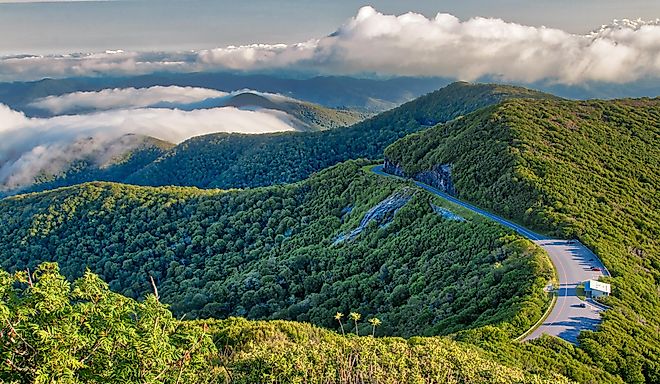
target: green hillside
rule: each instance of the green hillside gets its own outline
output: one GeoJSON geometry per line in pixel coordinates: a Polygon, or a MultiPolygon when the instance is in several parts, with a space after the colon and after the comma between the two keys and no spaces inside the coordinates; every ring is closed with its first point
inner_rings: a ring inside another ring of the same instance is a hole
{"type": "Polygon", "coordinates": [[[349,159],[364,158],[380,158],[385,147],[401,137],[439,122],[445,122],[473,111],[509,98],[553,98],[553,96],[519,87],[489,84],[472,84],[459,82],[453,84],[347,128],[323,132],[267,134],[263,135],[216,134],[193,138],[176,147],[163,157],[126,179],[125,182],[142,185],[174,185],[223,188],[260,186],[299,181],[317,171],[349,159]]]}
{"type": "MultiPolygon", "coordinates": [[[[542,290],[552,273],[545,255],[535,246],[507,230],[424,192],[408,182],[379,177],[364,171],[365,161],[349,161],[314,174],[308,179],[291,184],[243,190],[202,190],[185,187],[142,187],[108,183],[93,183],[0,200],[0,265],[8,271],[33,270],[43,261],[56,261],[68,279],[84,275],[86,267],[102,276],[111,290],[136,299],[151,291],[150,275],[173,315],[198,319],[180,324],[148,297],[143,307],[117,295],[104,302],[104,289],[94,288],[95,297],[78,292],[54,301],[67,308],[63,313],[77,320],[81,314],[61,303],[107,305],[96,312],[105,321],[122,321],[129,333],[120,344],[129,353],[98,358],[121,371],[161,375],[162,380],[200,382],[230,376],[232,382],[362,382],[377,376],[380,382],[565,382],[563,376],[580,383],[658,382],[658,243],[658,122],[659,100],[569,102],[538,94],[542,100],[511,100],[495,105],[475,101],[499,87],[458,84],[464,103],[475,99],[473,106],[460,111],[435,110],[432,98],[420,99],[413,109],[391,111],[391,126],[380,116],[363,123],[382,122],[383,131],[404,135],[407,129],[446,120],[453,121],[406,136],[384,151],[390,167],[411,177],[449,163],[453,184],[458,196],[544,231],[568,237],[577,236],[596,251],[612,271],[614,292],[600,332],[584,332],[577,347],[550,336],[522,344],[511,340],[539,318],[549,299],[542,290]],[[137,359],[135,351],[146,349],[143,337],[170,351],[154,361],[137,359]],[[152,335],[138,319],[152,318],[157,311],[170,331],[152,335]],[[114,320],[116,301],[138,315],[114,320]],[[340,334],[355,332],[349,312],[362,314],[357,330],[362,337],[340,334]],[[374,329],[367,320],[376,317],[383,323],[374,329]],[[337,312],[344,314],[343,328],[334,318],[337,312]],[[487,107],[470,114],[479,104],[487,107]]],[[[240,160],[245,147],[231,152],[239,135],[224,135],[222,139],[175,149],[198,153],[193,168],[180,159],[182,170],[212,186],[218,169],[201,160],[226,150],[240,160]]],[[[83,333],[67,316],[45,318],[48,335],[83,333]]],[[[70,371],[80,372],[80,363],[100,338],[88,329],[82,346],[68,362],[70,371]]],[[[46,352],[54,344],[27,321],[22,329],[44,351],[39,361],[59,362],[46,352]]],[[[296,140],[301,149],[313,134],[263,136],[262,151],[272,154],[274,140],[296,140]]],[[[257,167],[243,169],[245,183],[272,183],[274,174],[257,167]]],[[[2,380],[24,381],[26,371],[5,365],[2,380]]],[[[21,284],[4,283],[17,289],[28,289],[25,275],[18,274],[21,284]]],[[[288,158],[286,150],[272,157],[277,165],[288,158]]],[[[326,153],[333,144],[317,145],[315,155],[326,153]]],[[[10,316],[19,309],[2,310],[0,316],[10,316]]],[[[4,299],[3,305],[14,306],[15,301],[4,299]]],[[[23,305],[42,305],[34,299],[23,305]]],[[[13,354],[6,343],[2,353],[13,354]]],[[[62,287],[49,293],[67,293],[62,287]]],[[[97,330],[109,327],[100,321],[97,330]]]]}
{"type": "MultiPolygon", "coordinates": [[[[79,139],[69,144],[66,153],[75,153],[88,148],[95,148],[95,150],[83,157],[75,160],[55,158],[52,162],[64,164],[62,168],[56,167],[58,171],[44,170],[31,184],[17,186],[0,184],[0,197],[14,194],[40,191],[92,181],[102,181],[121,182],[169,152],[176,145],[151,137],[134,134],[127,134],[105,142],[91,137],[79,139]]],[[[275,95],[266,97],[252,93],[246,92],[230,98],[224,105],[240,108],[264,108],[282,111],[287,114],[291,126],[302,132],[313,132],[347,127],[365,119],[369,114],[346,109],[334,109],[298,100],[275,95]]],[[[76,112],[93,112],[93,110],[84,110],[76,112]]]]}
{"type": "MultiPolygon", "coordinates": [[[[97,151],[81,159],[69,163],[67,167],[57,174],[43,174],[31,185],[12,190],[0,187],[0,196],[14,194],[40,191],[97,180],[112,181],[120,181],[159,158],[174,146],[173,144],[147,136],[129,134],[102,144],[93,143],[93,138],[86,139],[89,143],[83,141],[75,143],[75,146],[98,146],[97,151]],[[107,153],[114,153],[109,159],[107,153]]],[[[75,151],[76,147],[70,150],[75,151]]]]}
{"type": "Polygon", "coordinates": [[[660,382],[660,300],[658,294],[660,275],[660,192],[660,99],[631,100],[574,102],[514,100],[481,110],[462,119],[409,136],[389,147],[385,153],[390,168],[414,177],[441,164],[451,164],[452,180],[458,196],[541,230],[564,237],[577,237],[596,252],[612,273],[613,296],[604,301],[613,308],[606,312],[599,332],[584,332],[579,345],[604,369],[620,375],[629,383],[660,382]]]}
{"type": "Polygon", "coordinates": [[[230,98],[223,106],[233,106],[239,108],[248,108],[253,107],[279,110],[286,113],[292,117],[292,122],[299,131],[318,131],[346,127],[355,124],[369,116],[369,113],[363,113],[348,109],[335,109],[299,100],[278,96],[261,95],[249,92],[244,92],[230,98]]]}
{"type": "Polygon", "coordinates": [[[379,318],[384,322],[377,334],[406,336],[449,333],[485,325],[496,325],[515,337],[535,322],[550,301],[542,289],[553,273],[548,260],[538,248],[496,224],[460,211],[466,221],[447,219],[433,209],[444,202],[403,182],[385,180],[361,170],[361,162],[349,162],[322,172],[302,183],[243,191],[200,190],[187,188],[151,188],[112,184],[88,184],[42,193],[0,200],[0,251],[2,267],[12,270],[33,268],[42,261],[57,261],[67,277],[79,276],[88,268],[108,282],[113,290],[135,298],[150,288],[146,275],[156,278],[162,298],[178,316],[224,318],[230,316],[244,316],[251,319],[291,319],[337,329],[334,313],[356,311],[379,318]]]}
{"type": "Polygon", "coordinates": [[[491,355],[474,347],[444,338],[415,338],[409,339],[344,336],[306,324],[280,321],[270,322],[252,322],[237,318],[193,322],[176,320],[154,293],[138,302],[110,291],[105,283],[93,274],[87,273],[72,284],[66,281],[54,264],[43,264],[33,273],[22,272],[12,275],[0,270],[0,319],[2,323],[0,337],[0,380],[4,383],[105,383],[109,382],[152,383],[350,383],[363,382],[396,383],[438,382],[447,383],[524,383],[547,384],[568,383],[565,378],[555,374],[538,375],[496,363],[491,355]]]}

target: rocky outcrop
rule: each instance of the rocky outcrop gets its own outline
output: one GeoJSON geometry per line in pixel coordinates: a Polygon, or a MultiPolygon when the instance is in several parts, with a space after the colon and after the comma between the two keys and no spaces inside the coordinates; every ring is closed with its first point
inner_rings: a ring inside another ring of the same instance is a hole
{"type": "Polygon", "coordinates": [[[408,177],[439,189],[451,195],[455,195],[456,191],[452,179],[452,164],[437,164],[429,170],[424,171],[411,175],[406,173],[401,165],[388,159],[385,158],[383,170],[387,173],[402,177],[408,177]]]}
{"type": "Polygon", "coordinates": [[[414,179],[439,189],[451,195],[455,195],[455,189],[452,180],[452,170],[451,164],[436,164],[431,170],[420,172],[413,176],[414,179]]]}
{"type": "Polygon", "coordinates": [[[459,215],[445,208],[437,206],[438,205],[431,204],[432,209],[439,215],[446,219],[451,221],[464,222],[466,221],[466,219],[459,215]]]}
{"type": "Polygon", "coordinates": [[[379,226],[384,227],[392,221],[397,211],[405,205],[412,197],[414,193],[414,190],[409,188],[405,188],[396,191],[385,199],[369,210],[365,215],[358,226],[349,233],[338,236],[333,245],[335,245],[345,241],[350,241],[354,239],[372,222],[376,222],[379,226]]]}
{"type": "Polygon", "coordinates": [[[384,172],[394,175],[402,177],[408,177],[403,170],[403,168],[398,164],[394,162],[393,162],[386,158],[384,162],[384,166],[383,168],[384,172]]]}

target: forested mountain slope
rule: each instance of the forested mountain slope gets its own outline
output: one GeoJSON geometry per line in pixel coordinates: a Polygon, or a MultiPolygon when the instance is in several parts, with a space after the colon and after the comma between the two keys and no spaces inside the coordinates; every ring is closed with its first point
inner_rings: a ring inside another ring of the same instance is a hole
{"type": "MultiPolygon", "coordinates": [[[[43,151],[49,155],[48,161],[31,160],[19,157],[26,154],[18,150],[16,155],[0,156],[0,167],[4,167],[3,172],[4,177],[0,183],[0,197],[20,193],[39,191],[91,181],[105,181],[120,182],[152,163],[173,148],[174,144],[140,134],[127,134],[117,137],[107,134],[100,135],[90,134],[90,136],[73,137],[43,151]]],[[[232,96],[224,96],[188,104],[177,104],[157,103],[148,107],[155,111],[159,108],[173,108],[189,111],[214,108],[231,107],[246,110],[256,110],[277,116],[288,128],[301,132],[311,132],[342,128],[364,120],[369,114],[347,109],[334,109],[291,98],[273,94],[260,94],[245,91],[232,96]]],[[[90,106],[76,111],[66,111],[82,114],[95,112],[95,107],[90,106]]]]}
{"type": "Polygon", "coordinates": [[[242,109],[261,108],[277,110],[287,113],[292,118],[292,122],[298,131],[315,131],[339,128],[349,126],[365,119],[369,114],[355,111],[348,109],[341,109],[329,108],[319,105],[278,95],[262,94],[247,91],[247,92],[240,93],[223,102],[220,106],[231,106],[242,109]]]}
{"type": "Polygon", "coordinates": [[[154,294],[149,294],[141,303],[112,292],[95,274],[87,273],[71,285],[53,264],[43,264],[33,273],[18,272],[15,276],[0,270],[0,355],[4,361],[0,365],[0,380],[4,383],[35,383],[39,382],[78,383],[136,382],[145,383],[293,383],[298,382],[331,384],[364,382],[397,383],[440,382],[444,383],[553,384],[569,383],[567,379],[556,374],[535,374],[494,362],[493,356],[477,348],[445,338],[415,338],[409,339],[344,336],[306,324],[280,321],[268,322],[251,322],[243,319],[211,320],[193,322],[177,320],[154,294]]]}
{"type": "Polygon", "coordinates": [[[178,316],[209,317],[245,316],[251,319],[291,319],[336,328],[333,314],[352,310],[381,318],[383,326],[378,329],[378,335],[401,335],[444,334],[485,325],[496,325],[514,337],[539,319],[549,299],[542,289],[553,273],[547,258],[538,248],[496,224],[465,213],[466,220],[447,219],[436,212],[443,203],[427,193],[399,181],[384,180],[361,169],[361,163],[349,162],[326,170],[305,181],[289,186],[279,186],[243,191],[200,190],[188,188],[151,188],[112,184],[86,184],[39,194],[17,196],[0,201],[0,251],[2,267],[13,270],[32,268],[41,261],[56,261],[68,277],[80,276],[87,268],[105,278],[113,290],[135,298],[149,289],[148,275],[156,278],[162,298],[178,316]]]}
{"type": "Polygon", "coordinates": [[[542,230],[564,237],[577,237],[593,249],[612,272],[613,295],[605,301],[614,308],[605,312],[600,332],[583,332],[579,344],[604,369],[620,375],[629,383],[660,382],[660,300],[658,296],[660,275],[660,192],[660,98],[610,101],[545,101],[513,100],[478,111],[462,119],[409,136],[389,147],[385,153],[389,170],[415,177],[435,175],[439,183],[444,178],[441,165],[450,165],[455,193],[460,197],[542,230]]]}
{"type": "Polygon", "coordinates": [[[32,185],[13,189],[6,185],[0,185],[0,197],[13,194],[39,191],[86,182],[98,180],[119,182],[154,161],[174,147],[174,144],[143,135],[126,134],[116,139],[107,141],[88,138],[71,143],[68,148],[64,149],[60,159],[56,158],[52,161],[61,164],[57,173],[50,173],[42,172],[32,185]],[[86,146],[96,149],[80,160],[70,160],[71,154],[86,148],[86,146]]]}
{"type": "Polygon", "coordinates": [[[298,181],[317,171],[345,160],[359,158],[380,158],[385,147],[403,136],[439,122],[445,122],[502,100],[513,98],[533,98],[537,99],[554,98],[550,95],[519,87],[490,84],[473,84],[458,82],[350,127],[343,129],[317,133],[284,133],[260,135],[216,134],[193,138],[172,149],[168,154],[126,179],[127,183],[143,185],[180,185],[224,188],[261,186],[298,181]]]}

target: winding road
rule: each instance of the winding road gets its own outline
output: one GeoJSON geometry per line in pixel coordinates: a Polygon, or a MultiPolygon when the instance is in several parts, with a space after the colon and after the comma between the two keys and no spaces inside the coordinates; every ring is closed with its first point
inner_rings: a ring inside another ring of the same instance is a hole
{"type": "MultiPolygon", "coordinates": [[[[521,235],[533,241],[546,250],[557,272],[559,283],[556,302],[550,313],[540,326],[525,336],[522,341],[534,339],[546,334],[561,338],[576,345],[579,333],[584,330],[595,330],[601,320],[600,312],[605,310],[605,307],[591,300],[583,301],[576,295],[576,289],[579,284],[590,279],[598,280],[599,277],[604,276],[605,267],[595,254],[578,242],[574,242],[569,240],[551,239],[532,231],[517,224],[467,203],[426,184],[413,180],[416,185],[438,196],[462,207],[484,216],[514,230],[521,235]],[[592,267],[598,267],[602,271],[592,271],[592,267]],[[585,307],[580,306],[584,303],[585,307]]],[[[402,179],[384,172],[382,164],[371,168],[372,173],[382,176],[402,179]]]]}

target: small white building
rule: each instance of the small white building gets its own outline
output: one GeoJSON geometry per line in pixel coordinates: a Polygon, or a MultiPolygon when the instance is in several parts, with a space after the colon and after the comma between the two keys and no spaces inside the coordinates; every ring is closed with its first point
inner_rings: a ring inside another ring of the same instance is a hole
{"type": "Polygon", "coordinates": [[[584,284],[584,288],[586,297],[595,298],[603,296],[609,296],[611,292],[611,288],[610,284],[594,280],[587,280],[584,284]]]}

